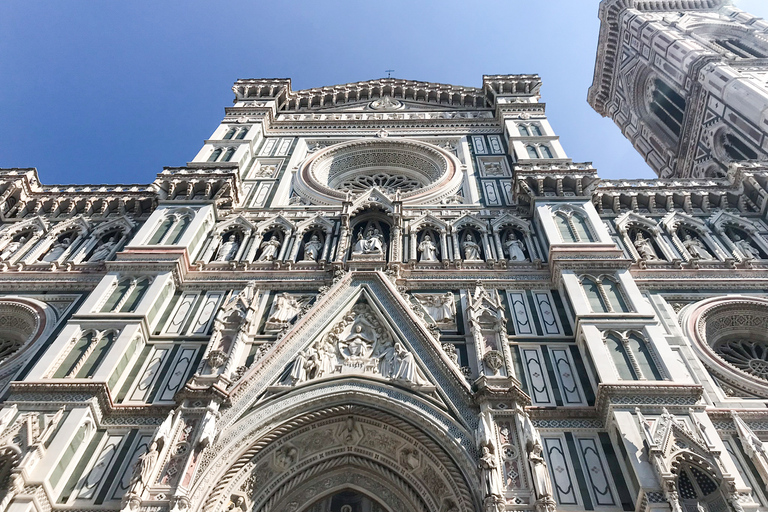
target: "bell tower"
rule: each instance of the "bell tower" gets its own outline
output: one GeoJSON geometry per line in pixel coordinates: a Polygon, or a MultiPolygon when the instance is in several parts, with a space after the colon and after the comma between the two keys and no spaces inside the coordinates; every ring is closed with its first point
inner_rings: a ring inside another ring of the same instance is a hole
{"type": "Polygon", "coordinates": [[[588,94],[588,102],[600,115],[611,117],[659,177],[720,177],[725,175],[731,163],[750,160],[768,160],[768,22],[729,5],[723,0],[677,0],[671,1],[603,0],[599,9],[601,25],[593,83],[588,94]]]}

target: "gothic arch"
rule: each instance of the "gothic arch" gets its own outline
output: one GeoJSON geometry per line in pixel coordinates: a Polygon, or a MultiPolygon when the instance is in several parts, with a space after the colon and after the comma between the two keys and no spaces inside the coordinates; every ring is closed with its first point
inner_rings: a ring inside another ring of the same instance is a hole
{"type": "MultiPolygon", "coordinates": [[[[386,395],[404,395],[388,386],[347,378],[329,384],[304,386],[244,416],[224,430],[219,440],[203,457],[205,467],[197,470],[197,481],[193,486],[194,502],[203,502],[202,510],[222,510],[232,495],[243,494],[254,498],[249,508],[255,511],[280,510],[313,482],[324,482],[330,492],[355,483],[343,479],[354,474],[366,475],[356,485],[360,486],[369,479],[398,498],[406,506],[397,510],[442,510],[445,501],[456,503],[459,510],[479,510],[480,496],[475,494],[480,486],[475,475],[466,473],[466,468],[473,468],[475,455],[469,432],[443,412],[411,398],[406,402],[388,399],[386,395]],[[337,480],[328,485],[328,472],[336,469],[340,470],[337,480]],[[442,426],[431,422],[435,414],[442,418],[442,426]],[[432,411],[429,415],[414,409],[426,407],[432,411]],[[460,446],[451,438],[459,433],[460,446]],[[251,476],[261,475],[261,483],[251,476]]],[[[376,489],[367,488],[368,494],[377,495],[376,489]]]]}

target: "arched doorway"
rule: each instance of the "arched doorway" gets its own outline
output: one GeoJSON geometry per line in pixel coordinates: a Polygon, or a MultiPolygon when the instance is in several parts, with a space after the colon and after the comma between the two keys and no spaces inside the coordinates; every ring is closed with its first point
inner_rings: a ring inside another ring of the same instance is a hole
{"type": "Polygon", "coordinates": [[[390,512],[390,509],[379,503],[376,500],[357,490],[349,488],[339,491],[319,499],[310,506],[301,512],[390,512]]]}

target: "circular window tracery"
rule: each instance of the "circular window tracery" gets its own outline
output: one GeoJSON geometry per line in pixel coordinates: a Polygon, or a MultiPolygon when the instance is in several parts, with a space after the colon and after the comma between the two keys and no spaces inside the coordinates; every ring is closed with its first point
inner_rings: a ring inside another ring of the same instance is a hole
{"type": "Polygon", "coordinates": [[[338,190],[349,191],[356,193],[363,192],[375,186],[378,187],[388,193],[393,193],[397,190],[404,192],[409,192],[421,188],[422,184],[417,179],[402,175],[383,173],[378,173],[370,175],[361,175],[344,180],[337,185],[338,190]]]}
{"type": "Polygon", "coordinates": [[[348,195],[356,196],[376,187],[393,199],[397,192],[404,204],[425,204],[436,203],[457,193],[461,186],[462,178],[460,164],[454,155],[437,146],[414,140],[385,138],[350,141],[330,146],[311,155],[301,166],[296,176],[295,193],[313,204],[339,204],[348,199],[348,195]]]}
{"type": "Polygon", "coordinates": [[[714,348],[715,352],[732,365],[745,372],[761,379],[768,380],[768,344],[764,342],[758,342],[742,340],[732,340],[718,343],[714,348]]]}
{"type": "Polygon", "coordinates": [[[768,299],[753,297],[730,296],[708,299],[699,303],[682,313],[681,323],[693,342],[692,346],[701,360],[717,378],[728,385],[754,395],[768,397],[768,299]]]}

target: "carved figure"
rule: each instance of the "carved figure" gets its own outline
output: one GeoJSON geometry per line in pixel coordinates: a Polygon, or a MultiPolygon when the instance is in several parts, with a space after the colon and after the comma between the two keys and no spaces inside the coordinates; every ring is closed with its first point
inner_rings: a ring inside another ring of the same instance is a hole
{"type": "Polygon", "coordinates": [[[364,238],[361,233],[358,233],[358,237],[355,245],[353,249],[353,254],[379,254],[383,253],[383,246],[384,240],[378,229],[374,228],[370,228],[366,233],[364,238]]]}
{"type": "Polygon", "coordinates": [[[316,234],[313,234],[308,242],[304,245],[304,261],[317,261],[320,255],[322,248],[322,244],[316,234]]]}
{"type": "Polygon", "coordinates": [[[394,345],[390,343],[380,351],[379,358],[380,361],[379,366],[379,372],[382,377],[387,378],[392,378],[397,371],[397,354],[394,345]]]}
{"type": "Polygon", "coordinates": [[[217,252],[216,261],[229,261],[235,258],[240,245],[236,238],[232,233],[227,233],[217,252]]]}
{"type": "Polygon", "coordinates": [[[272,261],[276,258],[280,243],[276,236],[273,235],[269,240],[262,243],[260,247],[262,252],[257,261],[272,261]]]}
{"type": "Polygon", "coordinates": [[[405,381],[415,384],[421,384],[422,380],[419,375],[414,357],[400,342],[394,344],[394,349],[397,359],[397,369],[393,379],[405,381]]]}
{"type": "Polygon", "coordinates": [[[91,262],[100,262],[105,260],[112,252],[112,251],[117,244],[116,236],[111,236],[108,240],[97,247],[90,257],[88,261],[91,262]]]}
{"type": "Polygon", "coordinates": [[[276,295],[274,308],[267,322],[281,324],[290,322],[296,317],[301,310],[301,304],[295,297],[286,292],[276,295]]]}
{"type": "Polygon", "coordinates": [[[456,308],[453,294],[450,292],[443,294],[413,294],[435,323],[442,324],[453,324],[456,313],[456,308]]]}
{"type": "Polygon", "coordinates": [[[53,262],[59,259],[71,244],[71,240],[69,237],[65,237],[63,240],[55,242],[51,247],[47,253],[43,256],[42,261],[47,262],[53,262]]]}
{"type": "Polygon", "coordinates": [[[247,507],[246,508],[245,498],[242,496],[232,496],[227,506],[227,511],[237,511],[239,510],[245,512],[247,507]]]}
{"type": "Polygon", "coordinates": [[[316,352],[317,356],[316,367],[317,367],[316,376],[320,377],[332,374],[336,369],[336,351],[334,345],[326,340],[320,340],[316,345],[316,352]]]}
{"type": "Polygon", "coordinates": [[[742,239],[739,235],[734,233],[732,237],[734,244],[742,253],[748,259],[761,259],[760,251],[752,245],[750,241],[746,239],[742,239]]]}
{"type": "Polygon", "coordinates": [[[693,258],[704,260],[712,260],[716,259],[712,255],[706,248],[701,240],[697,237],[693,237],[689,234],[686,234],[683,244],[686,249],[693,258]]]}
{"type": "Polygon", "coordinates": [[[486,486],[486,495],[497,495],[501,494],[502,486],[495,456],[491,451],[489,446],[482,446],[479,466],[483,473],[484,479],[486,486]]]}
{"type": "Polygon", "coordinates": [[[508,255],[510,261],[527,261],[524,250],[524,246],[523,242],[518,239],[514,232],[510,232],[507,236],[507,238],[504,244],[507,251],[508,255]]]}
{"type": "Polygon", "coordinates": [[[17,240],[13,240],[5,247],[0,255],[0,260],[5,260],[9,258],[15,254],[27,241],[26,237],[22,236],[17,240]]]}
{"type": "Polygon", "coordinates": [[[218,405],[213,402],[211,402],[208,406],[204,417],[201,423],[201,435],[197,443],[203,447],[213,443],[217,434],[217,429],[216,424],[219,416],[218,409],[218,405]]]}
{"type": "Polygon", "coordinates": [[[157,450],[157,443],[153,441],[146,452],[139,457],[134,466],[134,472],[131,483],[131,494],[140,494],[149,485],[149,481],[155,465],[157,461],[159,454],[157,450]]]}
{"type": "Polygon", "coordinates": [[[275,465],[278,469],[283,470],[287,469],[295,463],[297,459],[298,455],[298,451],[295,447],[291,446],[285,446],[278,450],[275,455],[275,465]]]}
{"type": "Polygon", "coordinates": [[[635,239],[633,243],[641,259],[646,260],[657,260],[659,259],[653,246],[650,240],[646,239],[641,231],[638,230],[636,233],[635,239]]]}
{"type": "Polygon", "coordinates": [[[342,351],[342,355],[348,358],[357,358],[368,357],[370,346],[375,340],[370,339],[363,331],[362,326],[358,324],[354,327],[352,332],[343,343],[346,348],[346,352],[342,351]]]}
{"type": "Polygon", "coordinates": [[[542,454],[543,449],[539,439],[535,439],[530,449],[528,456],[532,471],[533,481],[537,499],[552,497],[552,488],[547,466],[542,454]]]}
{"type": "Polygon", "coordinates": [[[464,259],[467,261],[482,261],[481,259],[480,248],[478,244],[474,242],[472,235],[468,234],[465,240],[462,244],[462,248],[464,252],[464,259]]]}
{"type": "Polygon", "coordinates": [[[437,261],[437,246],[433,243],[429,234],[425,234],[423,241],[419,244],[418,249],[421,254],[420,261],[425,262],[432,262],[437,261]]]}

